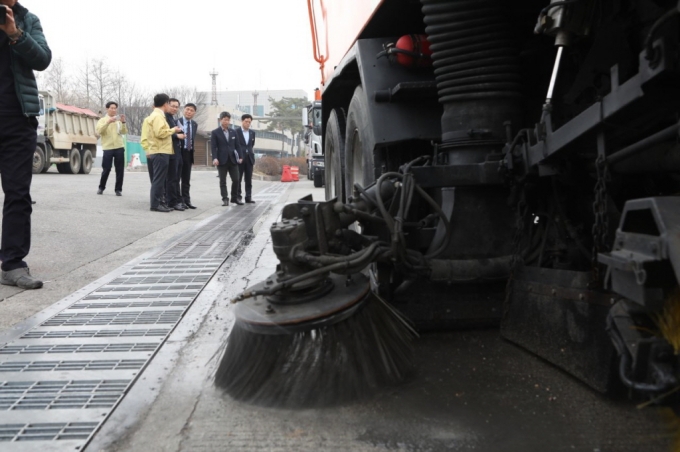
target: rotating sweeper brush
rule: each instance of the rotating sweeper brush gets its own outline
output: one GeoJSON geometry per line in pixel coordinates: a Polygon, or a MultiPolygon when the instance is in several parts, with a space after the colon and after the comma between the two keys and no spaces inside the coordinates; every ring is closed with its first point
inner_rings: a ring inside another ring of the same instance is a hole
{"type": "MultiPolygon", "coordinates": [[[[233,398],[259,404],[282,406],[324,406],[364,397],[377,388],[391,385],[402,381],[413,371],[412,332],[396,312],[370,292],[367,278],[359,273],[347,279],[341,276],[330,276],[321,285],[318,296],[301,302],[295,298],[273,300],[269,297],[260,295],[237,304],[235,310],[236,322],[232,331],[216,377],[216,385],[223,387],[233,398]]],[[[256,291],[265,285],[261,283],[251,289],[256,291]]]]}
{"type": "Polygon", "coordinates": [[[394,217],[406,218],[416,192],[419,201],[436,204],[426,193],[414,184],[409,174],[388,173],[366,190],[359,186],[351,203],[345,204],[336,201],[314,202],[310,196],[284,208],[281,221],[271,227],[273,247],[280,262],[275,273],[265,281],[251,287],[234,301],[236,322],[229,337],[216,374],[215,384],[236,399],[258,404],[293,407],[333,405],[368,395],[377,389],[404,381],[413,371],[412,343],[416,333],[404,317],[372,291],[369,278],[362,273],[371,263],[380,262],[398,265],[414,273],[430,271],[426,261],[446,247],[450,233],[448,220],[440,209],[438,214],[443,232],[433,253],[424,255],[404,247],[406,230],[436,223],[432,217],[416,222],[394,221],[394,217]],[[378,223],[377,235],[359,234],[348,227],[359,220],[366,227],[378,223]]]}

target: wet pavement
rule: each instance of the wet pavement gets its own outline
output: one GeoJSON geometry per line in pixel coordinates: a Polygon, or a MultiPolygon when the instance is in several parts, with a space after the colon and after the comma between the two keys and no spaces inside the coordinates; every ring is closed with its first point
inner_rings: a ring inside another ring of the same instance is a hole
{"type": "Polygon", "coordinates": [[[258,221],[251,234],[236,249],[203,289],[168,338],[85,450],[90,451],[402,451],[514,451],[652,452],[669,450],[673,438],[665,412],[653,409],[637,410],[631,401],[606,399],[563,372],[501,338],[496,329],[456,331],[425,334],[416,342],[417,374],[407,384],[383,390],[370,399],[329,408],[294,410],[259,407],[237,402],[213,387],[212,379],[233,321],[229,300],[238,293],[272,273],[276,264],[267,227],[278,218],[282,206],[312,192],[320,200],[323,192],[305,180],[291,186],[282,199],[258,221]]]}
{"type": "MultiPolygon", "coordinates": [[[[538,451],[629,452],[670,450],[672,434],[663,412],[652,409],[637,410],[632,402],[605,398],[563,372],[501,338],[495,329],[425,334],[417,341],[416,350],[418,372],[414,379],[399,387],[387,389],[368,400],[330,408],[294,410],[259,407],[237,402],[213,387],[212,380],[221,351],[233,322],[228,302],[232,296],[270,274],[276,264],[266,228],[262,228],[242,254],[227,262],[191,308],[195,314],[182,323],[88,449],[112,451],[142,450],[147,451],[294,451],[494,451],[513,452],[538,451]]],[[[288,200],[299,199],[301,186],[288,193],[288,200]]],[[[279,214],[275,209],[262,224],[269,225],[279,214]]]]}

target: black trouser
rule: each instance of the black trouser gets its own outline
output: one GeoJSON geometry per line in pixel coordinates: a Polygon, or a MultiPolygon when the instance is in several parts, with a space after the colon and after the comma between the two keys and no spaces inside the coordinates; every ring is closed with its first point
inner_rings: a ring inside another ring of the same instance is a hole
{"type": "Polygon", "coordinates": [[[152,162],[154,154],[148,155],[147,153],[147,168],[149,175],[150,182],[153,183],[153,166],[152,162]]]}
{"type": "Polygon", "coordinates": [[[232,181],[231,188],[231,201],[236,202],[238,196],[239,174],[238,164],[227,163],[227,164],[217,166],[218,171],[221,196],[223,201],[230,199],[226,188],[226,177],[228,172],[232,181]]]}
{"type": "Polygon", "coordinates": [[[182,162],[181,155],[176,154],[170,157],[167,178],[166,194],[167,198],[167,205],[172,207],[183,202],[180,195],[179,181],[182,162]]]}
{"type": "Polygon", "coordinates": [[[32,205],[30,193],[33,157],[37,146],[37,136],[36,131],[38,123],[35,117],[26,117],[19,114],[15,116],[0,116],[0,175],[4,197],[0,256],[3,271],[9,271],[28,266],[23,260],[29,253],[31,241],[31,221],[32,205]]]}
{"type": "Polygon", "coordinates": [[[190,195],[190,185],[191,173],[193,161],[193,151],[189,151],[183,148],[182,153],[182,162],[180,174],[181,182],[181,197],[184,203],[188,205],[191,204],[190,195]]]}
{"type": "Polygon", "coordinates": [[[168,172],[169,162],[169,154],[155,154],[151,159],[153,167],[153,179],[150,194],[150,204],[151,208],[158,208],[159,205],[163,196],[168,172]]]}
{"type": "Polygon", "coordinates": [[[241,198],[242,194],[241,187],[243,179],[245,178],[245,200],[250,202],[252,193],[252,183],[253,165],[249,159],[247,155],[242,164],[239,165],[239,173],[240,177],[239,184],[239,190],[238,197],[241,198]]]}
{"type": "Polygon", "coordinates": [[[122,191],[124,175],[125,159],[125,152],[124,148],[116,148],[118,149],[104,150],[102,166],[103,170],[100,181],[99,189],[104,190],[113,165],[115,165],[116,180],[115,187],[115,192],[122,191]]]}

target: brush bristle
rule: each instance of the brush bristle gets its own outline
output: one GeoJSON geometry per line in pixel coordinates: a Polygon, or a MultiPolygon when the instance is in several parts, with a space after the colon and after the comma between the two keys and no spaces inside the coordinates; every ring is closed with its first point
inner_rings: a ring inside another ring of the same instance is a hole
{"type": "Polygon", "coordinates": [[[370,299],[350,318],[332,325],[300,333],[271,335],[254,333],[248,330],[237,320],[230,335],[215,377],[215,384],[236,399],[260,405],[287,407],[308,407],[331,406],[366,397],[379,388],[403,382],[413,371],[413,346],[414,332],[403,319],[380,299],[370,295],[370,299]]]}
{"type": "Polygon", "coordinates": [[[676,288],[671,295],[665,302],[663,311],[657,318],[657,324],[663,338],[666,339],[673,348],[676,355],[680,353],[680,288],[676,288]]]}

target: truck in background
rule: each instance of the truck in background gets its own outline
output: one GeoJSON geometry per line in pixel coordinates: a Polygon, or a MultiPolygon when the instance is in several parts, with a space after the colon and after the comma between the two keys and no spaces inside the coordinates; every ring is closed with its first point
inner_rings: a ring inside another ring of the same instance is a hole
{"type": "Polygon", "coordinates": [[[324,185],[324,168],[325,166],[322,142],[322,123],[321,121],[322,107],[320,100],[315,100],[312,104],[308,105],[303,111],[303,124],[307,129],[307,133],[305,133],[305,142],[307,146],[306,155],[306,160],[308,168],[308,178],[314,181],[314,187],[320,187],[324,185]]]}
{"type": "Polygon", "coordinates": [[[96,154],[98,137],[96,133],[96,124],[100,116],[90,110],[57,103],[53,95],[45,91],[40,91],[40,115],[38,119],[38,140],[33,162],[33,174],[46,173],[53,163],[56,164],[59,173],[70,174],[90,174],[96,154]]]}

